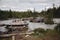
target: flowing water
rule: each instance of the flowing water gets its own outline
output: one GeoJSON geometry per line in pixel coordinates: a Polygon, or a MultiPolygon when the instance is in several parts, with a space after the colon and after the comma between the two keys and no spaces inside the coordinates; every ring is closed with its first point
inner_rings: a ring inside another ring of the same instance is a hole
{"type": "MultiPolygon", "coordinates": [[[[54,29],[55,26],[57,26],[57,24],[49,25],[42,23],[35,23],[27,21],[27,22],[29,25],[28,26],[29,30],[33,30],[37,28],[49,29],[54,29]]],[[[10,20],[6,21],[8,20],[6,20],[2,22],[0,20],[0,23],[7,23],[5,24],[11,23],[9,22],[13,20],[10,20]]],[[[54,19],[52,20],[56,23],[60,23],[60,19],[54,19]]],[[[4,30],[5,32],[5,29],[0,27],[0,31],[3,31],[4,30]],[[1,30],[1,29],[2,29],[3,30],[1,30]]]]}

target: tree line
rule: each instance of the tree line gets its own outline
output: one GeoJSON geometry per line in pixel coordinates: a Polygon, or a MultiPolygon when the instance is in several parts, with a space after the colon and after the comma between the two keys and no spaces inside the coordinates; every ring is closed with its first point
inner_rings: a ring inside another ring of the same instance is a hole
{"type": "Polygon", "coordinates": [[[51,17],[56,18],[60,18],[60,5],[57,9],[56,7],[50,8],[46,11],[44,11],[44,10],[40,12],[41,14],[42,15],[46,17],[53,18],[51,17]]]}
{"type": "Polygon", "coordinates": [[[12,11],[11,10],[7,11],[0,10],[0,20],[2,20],[10,18],[23,18],[32,17],[36,17],[36,16],[40,14],[37,12],[33,12],[30,10],[22,12],[12,11]]]}
{"type": "Polygon", "coordinates": [[[0,20],[2,20],[10,18],[21,18],[34,17],[41,16],[51,18],[60,18],[60,7],[56,8],[57,7],[52,7],[54,8],[50,8],[46,11],[42,10],[44,11],[38,12],[36,11],[32,12],[31,10],[23,11],[24,12],[13,11],[9,10],[8,12],[8,10],[6,11],[0,10],[0,20]]]}

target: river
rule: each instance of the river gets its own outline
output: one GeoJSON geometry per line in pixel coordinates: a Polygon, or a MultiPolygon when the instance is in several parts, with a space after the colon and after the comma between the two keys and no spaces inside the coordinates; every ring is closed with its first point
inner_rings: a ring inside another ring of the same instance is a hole
{"type": "Polygon", "coordinates": [[[28,24],[29,30],[33,30],[37,28],[42,28],[46,30],[47,29],[54,29],[55,26],[58,26],[56,25],[60,23],[60,18],[55,18],[53,19],[54,23],[55,23],[57,24],[53,24],[51,25],[47,24],[40,22],[42,23],[37,23],[29,22],[28,20],[29,26],[28,24]]]}
{"type": "MultiPolygon", "coordinates": [[[[49,25],[48,23],[48,25],[44,23],[35,23],[27,21],[27,22],[29,25],[28,26],[29,30],[33,30],[37,28],[49,29],[54,29],[55,26],[57,26],[57,24],[49,25]]],[[[54,23],[60,23],[60,18],[58,19],[59,18],[55,18],[53,19],[54,23]]],[[[6,21],[8,20],[4,21],[4,23],[9,23],[6,21]]],[[[11,21],[10,19],[9,22],[11,21]]],[[[1,30],[1,26],[0,28],[1,30]]],[[[0,21],[0,23],[1,23],[1,22],[0,21]]]]}

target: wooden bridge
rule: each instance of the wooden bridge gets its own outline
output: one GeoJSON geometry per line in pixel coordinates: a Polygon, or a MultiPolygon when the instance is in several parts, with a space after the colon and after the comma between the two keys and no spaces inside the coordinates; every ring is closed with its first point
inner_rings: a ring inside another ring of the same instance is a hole
{"type": "Polygon", "coordinates": [[[21,35],[30,35],[32,33],[12,33],[10,34],[4,34],[0,35],[0,37],[6,37],[10,36],[21,35]]]}
{"type": "Polygon", "coordinates": [[[32,32],[28,33],[29,32],[25,33],[17,33],[5,34],[0,35],[0,37],[3,37],[1,38],[6,37],[11,37],[13,39],[11,40],[15,40],[16,39],[16,35],[20,35],[18,36],[23,35],[30,35],[31,33],[32,32]]]}

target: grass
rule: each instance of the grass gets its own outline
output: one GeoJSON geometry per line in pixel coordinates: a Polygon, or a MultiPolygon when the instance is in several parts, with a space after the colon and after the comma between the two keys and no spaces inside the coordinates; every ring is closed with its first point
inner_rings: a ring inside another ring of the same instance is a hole
{"type": "MultiPolygon", "coordinates": [[[[56,30],[50,30],[49,28],[48,30],[45,30],[45,32],[44,31],[41,33],[41,32],[38,33],[38,35],[35,32],[33,36],[35,37],[38,38],[37,40],[39,39],[40,40],[41,39],[41,40],[60,40],[60,34],[56,30]],[[40,39],[39,38],[40,38],[40,39]]],[[[40,30],[41,31],[41,30],[40,30]]]]}
{"type": "Polygon", "coordinates": [[[0,40],[12,40],[11,37],[0,37],[0,40]]]}

